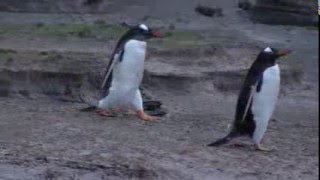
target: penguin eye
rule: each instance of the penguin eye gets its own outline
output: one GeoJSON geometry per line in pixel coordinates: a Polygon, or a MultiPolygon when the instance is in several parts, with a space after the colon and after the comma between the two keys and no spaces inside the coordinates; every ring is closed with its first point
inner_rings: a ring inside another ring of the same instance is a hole
{"type": "Polygon", "coordinates": [[[140,27],[140,30],[141,34],[146,35],[150,34],[149,33],[149,30],[141,29],[140,27]]]}
{"type": "Polygon", "coordinates": [[[140,32],[146,33],[149,31],[144,29],[143,29],[139,29],[142,31],[140,32]]]}

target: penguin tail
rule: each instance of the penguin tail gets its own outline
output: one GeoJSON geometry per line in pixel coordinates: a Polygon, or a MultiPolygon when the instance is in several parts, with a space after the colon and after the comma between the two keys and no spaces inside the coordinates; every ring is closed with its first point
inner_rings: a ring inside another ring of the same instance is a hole
{"type": "Polygon", "coordinates": [[[226,144],[239,135],[238,134],[238,133],[231,131],[228,135],[211,143],[206,146],[212,146],[210,147],[214,146],[218,146],[226,144]]]}
{"type": "Polygon", "coordinates": [[[79,100],[80,98],[81,102],[85,103],[89,106],[81,109],[79,110],[82,112],[91,112],[97,109],[98,107],[98,106],[97,102],[93,103],[92,102],[90,103],[85,100],[82,96],[83,95],[79,95],[79,100]]]}
{"type": "Polygon", "coordinates": [[[98,108],[95,106],[91,106],[84,108],[80,109],[81,112],[90,112],[95,110],[98,108]]]}

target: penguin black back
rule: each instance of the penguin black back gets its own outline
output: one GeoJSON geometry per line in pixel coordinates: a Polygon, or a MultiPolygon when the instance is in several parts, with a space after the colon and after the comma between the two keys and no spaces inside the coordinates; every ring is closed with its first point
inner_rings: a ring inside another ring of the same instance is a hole
{"type": "Polygon", "coordinates": [[[104,97],[108,95],[112,80],[112,71],[111,66],[118,57],[119,61],[120,62],[121,62],[123,58],[124,53],[124,47],[127,42],[132,39],[143,40],[153,37],[160,37],[161,35],[152,31],[152,30],[145,25],[141,24],[134,26],[129,25],[125,24],[125,26],[129,27],[130,29],[119,39],[113,52],[112,53],[104,75],[105,79],[108,74],[108,72],[110,73],[105,82],[101,88],[101,96],[104,97]]]}
{"type": "Polygon", "coordinates": [[[241,90],[239,94],[236,107],[235,120],[233,126],[234,130],[240,134],[247,134],[251,136],[255,128],[255,124],[253,119],[253,115],[251,109],[252,101],[249,102],[252,91],[260,92],[263,78],[263,73],[267,68],[275,65],[276,56],[273,55],[273,51],[276,51],[270,48],[266,48],[266,49],[259,53],[256,59],[252,65],[249,69],[244,82],[241,90]],[[252,89],[253,86],[256,89],[252,89]]]}
{"type": "Polygon", "coordinates": [[[252,65],[249,69],[244,82],[241,90],[238,97],[236,108],[235,118],[230,133],[226,136],[208,145],[209,146],[218,146],[226,143],[230,141],[234,138],[239,136],[246,135],[252,136],[256,127],[255,121],[254,120],[254,116],[251,109],[252,103],[252,96],[254,91],[258,93],[261,91],[261,87],[263,82],[263,74],[266,69],[270,67],[275,65],[277,58],[283,55],[288,54],[288,51],[284,52],[268,47],[261,51],[252,65]]]}

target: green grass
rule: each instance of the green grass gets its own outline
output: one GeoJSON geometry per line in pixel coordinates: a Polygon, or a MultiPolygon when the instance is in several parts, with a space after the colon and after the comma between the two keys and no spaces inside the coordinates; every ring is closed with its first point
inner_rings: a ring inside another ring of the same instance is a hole
{"type": "Polygon", "coordinates": [[[98,23],[94,24],[71,24],[65,25],[67,24],[51,25],[46,25],[35,28],[34,35],[47,36],[70,36],[82,38],[97,38],[99,39],[114,38],[119,36],[125,32],[126,28],[119,25],[110,25],[102,23],[98,23]]]}
{"type": "Polygon", "coordinates": [[[1,55],[6,54],[16,54],[17,52],[17,51],[10,49],[0,49],[0,54],[3,54],[1,55]]]}
{"type": "Polygon", "coordinates": [[[69,37],[90,38],[105,39],[118,37],[125,32],[127,28],[120,25],[115,25],[107,24],[103,22],[99,22],[92,24],[46,24],[24,25],[11,25],[13,24],[5,25],[0,26],[0,36],[12,36],[14,35],[34,37],[35,36],[60,37],[69,37]]]}
{"type": "Polygon", "coordinates": [[[165,32],[165,38],[168,39],[172,40],[187,41],[194,41],[201,40],[205,39],[198,33],[193,31],[182,31],[176,30],[178,31],[169,31],[165,32]]]}
{"type": "Polygon", "coordinates": [[[12,61],[14,55],[17,54],[17,51],[10,49],[0,49],[0,60],[12,61]]]}
{"type": "Polygon", "coordinates": [[[198,32],[185,30],[186,31],[178,30],[160,30],[164,35],[166,37],[159,39],[154,39],[152,44],[153,44],[157,47],[172,48],[176,49],[187,48],[203,44],[207,42],[204,37],[199,34],[198,32]]]}
{"type": "MultiPolygon", "coordinates": [[[[29,38],[40,37],[44,37],[55,38],[60,37],[64,38],[69,37],[84,38],[88,38],[107,41],[111,39],[119,39],[128,29],[122,25],[114,24],[108,24],[103,21],[98,21],[92,24],[45,24],[23,25],[4,25],[0,26],[0,36],[5,37],[25,37],[29,38]]],[[[168,48],[181,47],[189,47],[193,45],[205,42],[206,40],[197,32],[189,30],[180,30],[176,29],[174,25],[173,25],[168,28],[161,28],[157,31],[159,31],[166,36],[163,38],[156,38],[151,40],[150,45],[154,44],[155,46],[168,48]]],[[[56,59],[54,58],[48,58],[51,59],[56,59]]]]}

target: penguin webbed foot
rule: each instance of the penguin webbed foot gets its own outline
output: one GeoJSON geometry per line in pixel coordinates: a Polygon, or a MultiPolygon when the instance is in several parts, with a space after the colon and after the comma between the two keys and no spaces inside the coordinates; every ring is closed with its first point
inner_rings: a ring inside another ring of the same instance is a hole
{"type": "Polygon", "coordinates": [[[147,114],[142,110],[138,111],[137,110],[137,114],[140,119],[148,121],[152,121],[156,120],[156,117],[155,116],[151,116],[147,114]]]}
{"type": "Polygon", "coordinates": [[[272,150],[268,148],[263,146],[260,144],[256,144],[255,143],[254,148],[256,151],[269,152],[272,150]]]}
{"type": "Polygon", "coordinates": [[[97,109],[97,111],[101,116],[110,117],[115,117],[117,116],[113,113],[102,109],[97,109]]]}

